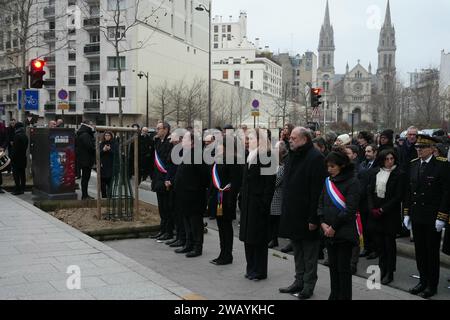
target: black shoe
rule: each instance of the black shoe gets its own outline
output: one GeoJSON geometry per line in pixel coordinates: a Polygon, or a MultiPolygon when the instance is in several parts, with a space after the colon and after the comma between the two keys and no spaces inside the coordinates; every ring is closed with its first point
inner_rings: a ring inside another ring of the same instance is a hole
{"type": "Polygon", "coordinates": [[[289,244],[282,248],[280,251],[284,253],[288,253],[294,250],[293,249],[293,248],[291,244],[289,242],[289,244]]]}
{"type": "Polygon", "coordinates": [[[278,246],[279,245],[277,240],[271,240],[268,245],[268,248],[272,248],[271,249],[278,246]]]}
{"type": "Polygon", "coordinates": [[[186,257],[189,258],[197,257],[202,255],[202,251],[198,250],[193,250],[191,251],[187,253],[186,252],[186,257]]]}
{"type": "Polygon", "coordinates": [[[301,292],[298,295],[298,299],[301,300],[307,300],[311,298],[312,294],[301,292]]]}
{"type": "Polygon", "coordinates": [[[212,264],[217,265],[217,262],[218,258],[214,259],[210,261],[208,261],[212,264]]]}
{"type": "Polygon", "coordinates": [[[249,277],[250,280],[257,281],[263,280],[267,279],[267,275],[263,276],[257,276],[249,277]]]}
{"type": "MultiPolygon", "coordinates": [[[[5,193],[0,187],[0,194],[4,194],[5,193]]],[[[0,174],[1,174],[1,173],[0,172],[0,174]]]]}
{"type": "Polygon", "coordinates": [[[389,275],[384,276],[381,281],[382,286],[383,285],[387,285],[393,281],[393,275],[391,274],[387,274],[389,275]]]}
{"type": "Polygon", "coordinates": [[[178,239],[175,238],[175,239],[170,240],[166,242],[164,243],[169,246],[174,243],[179,241],[178,240],[178,239]]]}
{"type": "Polygon", "coordinates": [[[375,252],[373,252],[369,254],[366,258],[367,260],[371,260],[376,259],[378,258],[378,254],[375,252]]]}
{"type": "Polygon", "coordinates": [[[290,286],[282,288],[279,288],[279,292],[282,293],[287,293],[291,294],[294,293],[298,293],[302,291],[303,289],[303,287],[299,285],[297,281],[294,281],[290,286]]]}
{"type": "Polygon", "coordinates": [[[215,263],[217,265],[225,265],[232,264],[233,260],[234,259],[217,259],[215,263]]]}
{"type": "Polygon", "coordinates": [[[424,284],[420,283],[419,284],[409,290],[409,293],[415,295],[416,295],[422,292],[426,289],[426,286],[424,284]]]}
{"type": "Polygon", "coordinates": [[[431,297],[435,295],[436,295],[437,291],[437,289],[433,288],[427,287],[423,292],[419,294],[422,298],[426,299],[431,297]]]}
{"type": "Polygon", "coordinates": [[[92,197],[88,195],[89,196],[84,196],[83,195],[82,200],[92,200],[96,199],[92,197]]]}
{"type": "Polygon", "coordinates": [[[169,247],[176,248],[180,247],[184,247],[185,246],[185,242],[180,240],[177,241],[169,245],[169,247]]]}
{"type": "Polygon", "coordinates": [[[209,220],[213,220],[217,218],[214,217],[209,217],[209,220]]]}
{"type": "Polygon", "coordinates": [[[162,236],[164,234],[162,232],[158,232],[160,233],[150,236],[151,239],[156,239],[162,236]]]}
{"type": "Polygon", "coordinates": [[[188,247],[184,246],[185,247],[179,248],[174,250],[175,253],[180,253],[180,254],[184,253],[188,253],[188,252],[192,251],[192,247],[188,247]]]}
{"type": "Polygon", "coordinates": [[[11,194],[14,195],[21,195],[25,193],[22,191],[15,191],[11,194]]]}
{"type": "Polygon", "coordinates": [[[162,241],[171,240],[173,237],[174,236],[166,233],[157,238],[158,241],[162,241]]]}

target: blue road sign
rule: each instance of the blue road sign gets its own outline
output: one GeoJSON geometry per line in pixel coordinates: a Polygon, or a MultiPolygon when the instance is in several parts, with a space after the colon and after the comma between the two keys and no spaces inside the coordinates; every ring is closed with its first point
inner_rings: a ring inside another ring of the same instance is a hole
{"type": "MultiPolygon", "coordinates": [[[[25,110],[30,111],[32,110],[37,111],[39,110],[39,91],[37,90],[28,90],[27,88],[25,96],[25,110]]],[[[21,110],[22,92],[22,90],[18,90],[18,109],[21,110]]]]}

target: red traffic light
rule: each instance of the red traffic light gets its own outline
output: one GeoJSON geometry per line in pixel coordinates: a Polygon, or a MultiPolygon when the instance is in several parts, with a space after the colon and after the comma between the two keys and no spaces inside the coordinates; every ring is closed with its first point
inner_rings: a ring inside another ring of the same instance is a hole
{"type": "Polygon", "coordinates": [[[34,70],[42,70],[45,65],[45,61],[37,59],[33,60],[32,59],[31,65],[34,70]]]}
{"type": "Polygon", "coordinates": [[[317,95],[321,95],[320,94],[322,90],[321,88],[313,88],[312,90],[313,94],[317,95]]]}

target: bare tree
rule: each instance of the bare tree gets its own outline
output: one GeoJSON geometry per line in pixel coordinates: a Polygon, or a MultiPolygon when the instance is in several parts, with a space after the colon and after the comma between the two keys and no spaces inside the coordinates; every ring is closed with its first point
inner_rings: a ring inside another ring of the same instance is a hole
{"type": "Polygon", "coordinates": [[[424,127],[439,126],[440,115],[440,108],[441,100],[439,94],[439,70],[431,68],[424,71],[420,80],[411,91],[415,112],[415,123],[420,126],[424,127]]]}
{"type": "Polygon", "coordinates": [[[181,111],[181,116],[187,126],[192,126],[195,119],[200,119],[204,120],[204,110],[206,109],[207,97],[205,86],[205,80],[194,79],[190,85],[185,86],[184,93],[184,103],[183,107],[181,111]]]}
{"type": "Polygon", "coordinates": [[[174,114],[173,114],[172,118],[174,117],[176,121],[177,126],[179,126],[181,119],[181,115],[184,102],[184,97],[185,85],[183,80],[182,80],[175,84],[171,87],[169,92],[170,98],[169,100],[171,104],[171,109],[174,110],[174,114]]]}
{"type": "Polygon", "coordinates": [[[166,82],[162,83],[154,89],[154,104],[153,102],[154,107],[155,115],[159,117],[160,120],[164,121],[170,116],[176,112],[176,109],[174,109],[171,99],[172,97],[171,90],[166,82]]]}
{"type": "MultiPolygon", "coordinates": [[[[169,0],[161,0],[156,8],[143,7],[140,0],[114,0],[108,2],[108,10],[103,9],[100,16],[107,21],[107,25],[100,24],[100,29],[105,39],[114,49],[117,69],[117,77],[119,112],[119,125],[123,127],[123,97],[122,72],[123,67],[119,61],[124,53],[141,49],[148,45],[151,38],[155,31],[151,26],[159,23],[159,13],[167,15],[167,12],[162,8],[164,3],[171,1],[169,0]],[[124,41],[129,33],[140,24],[149,26],[152,31],[143,39],[136,42],[138,44],[134,46],[131,41],[124,41]]],[[[88,10],[89,6],[89,1],[85,0],[84,10],[88,10]]]]}

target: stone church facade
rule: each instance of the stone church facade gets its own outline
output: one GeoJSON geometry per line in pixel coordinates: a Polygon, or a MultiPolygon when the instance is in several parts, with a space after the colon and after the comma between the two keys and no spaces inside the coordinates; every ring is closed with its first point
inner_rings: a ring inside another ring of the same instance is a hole
{"type": "Polygon", "coordinates": [[[318,51],[317,85],[323,89],[322,98],[325,102],[326,122],[345,121],[351,123],[353,117],[354,125],[363,121],[375,123],[380,119],[379,103],[388,103],[387,95],[395,84],[396,69],[395,65],[396,57],[396,48],[395,29],[391,21],[390,5],[388,0],[385,18],[380,34],[378,49],[378,68],[374,75],[370,62],[367,69],[358,62],[351,70],[347,62],[345,74],[336,74],[334,63],[335,46],[334,39],[334,31],[330,21],[329,6],[327,0],[324,22],[321,28],[318,51]]]}

